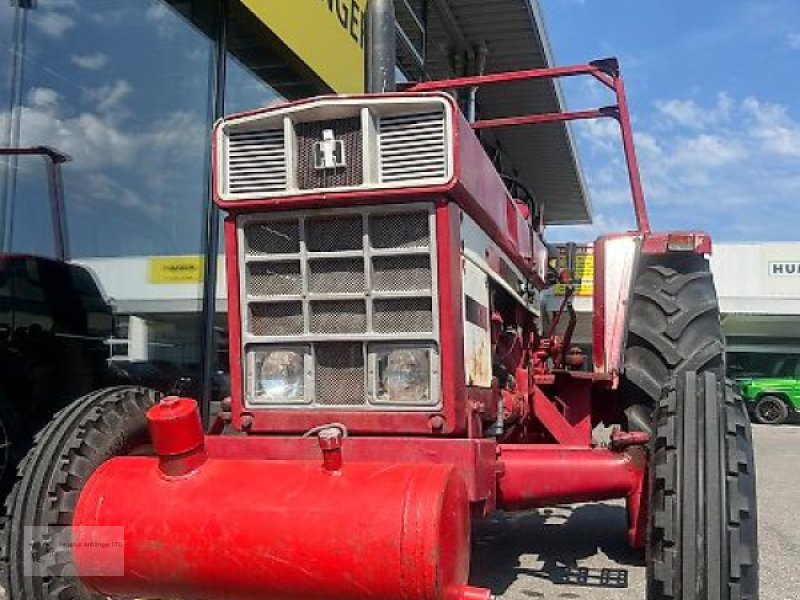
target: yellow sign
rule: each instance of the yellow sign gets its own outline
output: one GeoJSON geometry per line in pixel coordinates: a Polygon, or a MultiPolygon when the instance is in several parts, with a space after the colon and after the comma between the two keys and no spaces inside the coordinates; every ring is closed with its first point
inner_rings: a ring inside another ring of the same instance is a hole
{"type": "Polygon", "coordinates": [[[148,277],[149,283],[156,284],[167,284],[200,283],[203,279],[203,258],[198,256],[186,256],[184,257],[153,257],[148,260],[148,277]]]}
{"type": "Polygon", "coordinates": [[[337,93],[359,93],[364,91],[364,53],[366,30],[366,0],[242,0],[244,5],[273,32],[309,67],[337,93]]]}
{"type": "MultiPolygon", "coordinates": [[[[585,245],[576,247],[576,252],[574,269],[575,283],[575,296],[592,296],[594,288],[594,268],[595,264],[594,259],[593,249],[591,245],[585,245]]],[[[561,247],[558,260],[558,269],[563,269],[567,267],[567,258],[565,248],[561,247]]],[[[556,284],[554,292],[557,295],[564,295],[566,290],[566,286],[562,284],[556,284]]]]}

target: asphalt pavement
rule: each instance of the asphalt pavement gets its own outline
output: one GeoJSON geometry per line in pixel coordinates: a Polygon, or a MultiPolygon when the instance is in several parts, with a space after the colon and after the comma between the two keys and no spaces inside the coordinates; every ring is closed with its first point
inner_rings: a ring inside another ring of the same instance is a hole
{"type": "MultiPolygon", "coordinates": [[[[502,600],[556,599],[595,600],[643,600],[645,596],[645,569],[640,558],[628,549],[625,539],[626,517],[623,503],[605,503],[572,505],[511,515],[503,515],[479,525],[475,530],[471,583],[489,588],[502,600]]],[[[784,425],[779,427],[754,426],[757,468],[761,579],[761,600],[800,600],[800,425],[784,425]]]]}

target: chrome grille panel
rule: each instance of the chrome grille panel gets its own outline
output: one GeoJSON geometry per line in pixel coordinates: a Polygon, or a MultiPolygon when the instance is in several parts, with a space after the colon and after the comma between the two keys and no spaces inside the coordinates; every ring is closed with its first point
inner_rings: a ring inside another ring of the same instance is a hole
{"type": "MultiPolygon", "coordinates": [[[[239,216],[241,290],[243,322],[242,334],[244,357],[250,348],[302,346],[309,348],[308,397],[302,405],[365,406],[372,410],[389,410],[385,403],[373,402],[367,358],[374,345],[438,343],[437,323],[434,219],[432,205],[411,205],[338,210],[321,215],[317,211],[239,216]]],[[[264,406],[263,396],[255,405],[264,406]]]]}
{"type": "Polygon", "coordinates": [[[447,159],[444,110],[437,110],[394,116],[384,116],[379,119],[378,134],[379,169],[381,182],[386,183],[408,182],[427,179],[444,177],[447,173],[447,159]]]}
{"type": "Polygon", "coordinates": [[[228,191],[235,194],[256,194],[283,191],[287,186],[287,171],[284,132],[282,128],[273,130],[231,132],[228,139],[227,150],[228,172],[228,191]]]}

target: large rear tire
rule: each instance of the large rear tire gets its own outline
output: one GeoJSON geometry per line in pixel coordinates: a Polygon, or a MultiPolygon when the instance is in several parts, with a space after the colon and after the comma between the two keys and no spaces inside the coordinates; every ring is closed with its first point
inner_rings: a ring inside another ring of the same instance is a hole
{"type": "Polygon", "coordinates": [[[755,473],[750,425],[743,402],[733,389],[712,373],[686,372],[666,389],[655,410],[654,421],[655,434],[651,444],[650,471],[649,531],[647,551],[647,600],[756,600],[758,596],[758,560],[755,473]]]}
{"type": "Polygon", "coordinates": [[[104,462],[113,457],[130,453],[150,443],[145,412],[161,397],[158,392],[146,388],[125,386],[101,390],[80,398],[55,415],[53,419],[36,437],[35,445],[19,465],[18,474],[19,478],[5,504],[5,513],[0,524],[0,585],[5,588],[7,600],[65,600],[95,598],[72,573],[69,552],[59,552],[53,540],[67,532],[79,494],[91,474],[104,462]],[[32,561],[47,568],[45,573],[31,576],[32,561]],[[35,546],[31,544],[30,526],[36,527],[35,546]]]}
{"type": "Polygon", "coordinates": [[[652,432],[651,423],[652,413],[670,379],[688,371],[712,371],[721,381],[724,376],[724,338],[721,329],[717,296],[707,258],[693,254],[644,257],[632,289],[628,314],[628,322],[622,370],[622,389],[629,429],[652,432]]]}

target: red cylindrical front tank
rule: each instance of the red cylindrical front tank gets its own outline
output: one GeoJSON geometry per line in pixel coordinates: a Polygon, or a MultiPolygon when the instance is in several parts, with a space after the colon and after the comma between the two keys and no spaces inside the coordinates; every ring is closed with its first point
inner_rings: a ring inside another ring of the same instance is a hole
{"type": "Polygon", "coordinates": [[[335,598],[339,600],[456,600],[489,599],[489,591],[466,587],[469,557],[469,512],[466,485],[452,466],[344,462],[341,471],[325,471],[320,463],[211,458],[187,475],[172,477],[160,470],[157,457],[119,457],[104,463],[90,478],[79,499],[73,521],[74,558],[77,571],[87,586],[103,595],[202,600],[302,600],[335,598]],[[124,526],[124,574],[114,574],[114,566],[102,563],[110,558],[94,543],[105,538],[99,526],[124,526]]]}

